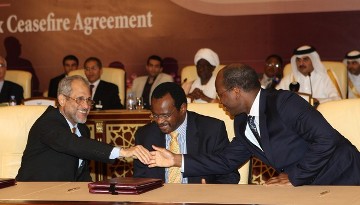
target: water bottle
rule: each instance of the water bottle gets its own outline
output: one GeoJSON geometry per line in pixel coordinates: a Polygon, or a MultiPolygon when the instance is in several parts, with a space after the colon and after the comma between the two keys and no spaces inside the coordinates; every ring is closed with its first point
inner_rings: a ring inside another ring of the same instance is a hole
{"type": "Polygon", "coordinates": [[[127,94],[126,108],[129,110],[134,110],[135,108],[135,98],[134,93],[130,92],[127,94]]]}
{"type": "Polygon", "coordinates": [[[12,95],[10,96],[9,105],[12,106],[13,106],[17,105],[17,103],[14,95],[12,95]]]}

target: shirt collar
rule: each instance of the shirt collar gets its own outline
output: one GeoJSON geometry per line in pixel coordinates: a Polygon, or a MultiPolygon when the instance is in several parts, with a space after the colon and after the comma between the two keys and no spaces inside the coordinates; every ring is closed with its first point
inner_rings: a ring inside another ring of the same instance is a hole
{"type": "Polygon", "coordinates": [[[259,117],[259,105],[260,97],[261,89],[260,89],[252,105],[250,110],[249,115],[259,117]]]}

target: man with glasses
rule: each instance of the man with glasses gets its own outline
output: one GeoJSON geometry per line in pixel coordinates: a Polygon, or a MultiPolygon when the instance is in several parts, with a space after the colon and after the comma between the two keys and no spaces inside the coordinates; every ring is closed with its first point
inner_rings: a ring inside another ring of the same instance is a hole
{"type": "MultiPolygon", "coordinates": [[[[178,144],[179,152],[184,154],[215,153],[221,151],[229,142],[224,122],[220,120],[195,113],[187,110],[187,101],[186,96],[183,90],[178,84],[171,82],[163,83],[156,87],[152,95],[151,102],[152,122],[138,129],[135,135],[135,144],[144,146],[147,149],[152,150],[152,145],[170,148],[172,143],[178,144]],[[172,139],[173,133],[177,133],[176,139],[172,139]]],[[[230,183],[237,184],[239,181],[239,175],[237,167],[231,173],[223,175],[206,175],[194,177],[185,177],[179,176],[177,181],[171,179],[171,170],[163,168],[149,168],[138,160],[134,160],[134,177],[146,177],[162,179],[166,183],[230,183]]]]}
{"type": "Polygon", "coordinates": [[[283,63],[282,58],[278,55],[273,54],[273,55],[268,56],[266,59],[264,67],[264,72],[260,78],[260,81],[262,88],[266,89],[271,88],[275,88],[275,86],[279,83],[282,78],[283,72],[283,63]]]}
{"type": "Polygon", "coordinates": [[[146,72],[149,74],[145,76],[136,77],[138,78],[134,79],[133,84],[131,90],[135,95],[137,97],[143,97],[144,104],[144,108],[146,109],[150,109],[150,98],[154,89],[160,84],[166,82],[172,82],[174,81],[172,76],[162,72],[163,70],[163,61],[161,57],[156,55],[152,55],[148,57],[146,67],[146,72]]]}
{"type": "Polygon", "coordinates": [[[114,84],[100,79],[103,71],[102,66],[100,59],[94,57],[90,57],[84,61],[84,71],[87,78],[90,84],[91,99],[95,101],[95,105],[93,107],[94,110],[96,108],[105,110],[112,109],[122,109],[123,107],[120,101],[119,94],[119,90],[118,86],[114,84]]]}
{"type": "Polygon", "coordinates": [[[90,139],[90,131],[85,124],[91,107],[94,103],[90,96],[89,84],[82,76],[69,76],[59,82],[58,96],[59,108],[55,108],[51,106],[38,118],[30,130],[26,147],[23,154],[22,161],[16,180],[21,181],[92,181],[89,170],[88,160],[94,160],[106,163],[113,163],[116,158],[123,157],[129,157],[138,158],[142,162],[147,162],[149,158],[149,152],[141,146],[126,148],[115,147],[111,145],[90,139]]]}
{"type": "Polygon", "coordinates": [[[11,98],[11,96],[14,96],[16,101],[17,101],[17,104],[21,104],[22,100],[24,99],[23,96],[23,88],[19,85],[13,82],[5,80],[5,77],[7,69],[7,63],[5,59],[1,55],[0,57],[0,103],[8,103],[11,98]]]}

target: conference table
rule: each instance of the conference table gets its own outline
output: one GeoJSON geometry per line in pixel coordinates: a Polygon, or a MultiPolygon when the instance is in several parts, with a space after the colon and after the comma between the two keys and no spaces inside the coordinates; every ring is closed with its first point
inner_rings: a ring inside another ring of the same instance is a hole
{"type": "Polygon", "coordinates": [[[324,204],[328,205],[335,204],[341,204],[345,205],[350,204],[360,204],[360,186],[302,186],[298,187],[286,186],[241,185],[211,184],[166,184],[162,187],[137,195],[92,194],[88,192],[87,182],[19,182],[14,186],[0,189],[0,204],[128,204],[220,204],[291,204],[296,205],[317,204],[324,204]]]}

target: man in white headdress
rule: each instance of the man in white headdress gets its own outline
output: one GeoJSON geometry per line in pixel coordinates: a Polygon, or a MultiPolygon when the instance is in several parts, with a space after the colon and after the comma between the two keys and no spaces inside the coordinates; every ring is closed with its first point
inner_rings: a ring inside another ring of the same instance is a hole
{"type": "Polygon", "coordinates": [[[348,73],[348,98],[360,98],[360,53],[358,50],[354,50],[347,53],[343,62],[347,67],[348,73]]]}
{"type": "Polygon", "coordinates": [[[321,103],[334,100],[340,100],[341,98],[340,91],[336,89],[337,81],[335,75],[331,70],[327,70],[322,63],[319,56],[314,47],[306,45],[298,48],[294,50],[293,56],[291,58],[291,66],[292,72],[284,77],[276,88],[278,89],[289,90],[290,84],[296,82],[300,85],[298,92],[303,93],[309,94],[313,98],[317,99],[321,103]]]}
{"type": "Polygon", "coordinates": [[[196,66],[197,70],[198,78],[193,81],[184,83],[182,86],[188,98],[191,99],[191,102],[204,103],[217,102],[215,84],[216,75],[213,74],[213,72],[220,63],[218,55],[212,50],[208,48],[202,48],[198,50],[194,58],[194,62],[196,66]]]}

